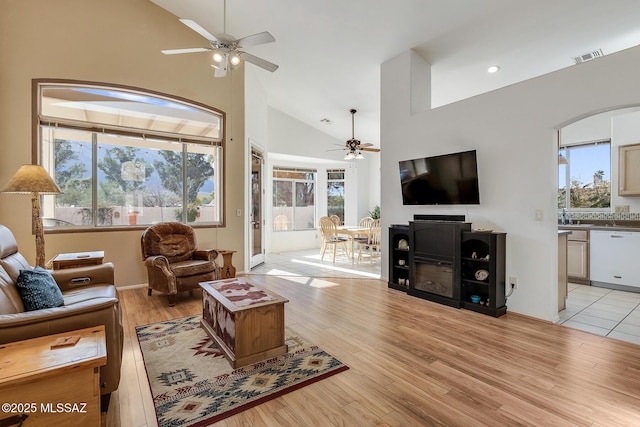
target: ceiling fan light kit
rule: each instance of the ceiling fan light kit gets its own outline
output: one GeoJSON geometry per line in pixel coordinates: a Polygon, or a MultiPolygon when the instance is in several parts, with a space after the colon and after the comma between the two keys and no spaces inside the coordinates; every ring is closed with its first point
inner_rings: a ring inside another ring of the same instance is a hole
{"type": "Polygon", "coordinates": [[[240,49],[261,44],[274,42],[275,38],[268,32],[259,33],[238,39],[226,33],[226,2],[225,0],[223,13],[224,17],[223,29],[224,33],[216,36],[213,35],[193,20],[185,19],[179,19],[182,23],[209,41],[210,47],[206,48],[190,48],[162,50],[161,52],[166,55],[170,55],[188,53],[213,52],[212,58],[214,63],[212,66],[215,70],[214,77],[224,77],[228,68],[232,69],[243,60],[258,66],[268,71],[273,72],[278,69],[278,65],[248,53],[240,50],[240,49]],[[230,67],[226,66],[231,63],[230,67]]]}

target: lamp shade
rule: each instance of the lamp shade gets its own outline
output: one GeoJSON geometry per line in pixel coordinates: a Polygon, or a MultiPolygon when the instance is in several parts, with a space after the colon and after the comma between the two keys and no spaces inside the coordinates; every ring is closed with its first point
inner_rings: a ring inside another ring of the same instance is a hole
{"type": "Polygon", "coordinates": [[[563,165],[567,165],[568,163],[567,159],[561,154],[559,154],[558,157],[558,164],[563,165]]]}
{"type": "Polygon", "coordinates": [[[19,169],[0,192],[9,193],[28,194],[32,193],[49,194],[62,194],[61,190],[43,167],[39,165],[22,165],[19,169]]]}

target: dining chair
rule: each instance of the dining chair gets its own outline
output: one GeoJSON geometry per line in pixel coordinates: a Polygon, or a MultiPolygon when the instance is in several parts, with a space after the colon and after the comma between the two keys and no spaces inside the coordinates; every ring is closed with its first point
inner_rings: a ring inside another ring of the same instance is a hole
{"type": "Polygon", "coordinates": [[[377,253],[378,257],[380,257],[381,245],[381,232],[380,219],[376,219],[371,222],[369,229],[369,233],[367,238],[361,240],[357,238],[355,241],[359,243],[359,247],[358,262],[360,262],[362,258],[362,251],[363,247],[369,250],[370,260],[371,264],[373,264],[374,253],[377,253]]]}
{"type": "Polygon", "coordinates": [[[321,260],[322,261],[328,246],[333,246],[333,263],[335,264],[336,253],[339,245],[343,247],[344,252],[349,256],[348,239],[337,234],[337,226],[331,218],[324,216],[320,218],[320,229],[322,237],[321,260]]]}
{"type": "MultiPolygon", "coordinates": [[[[374,220],[372,217],[368,216],[361,218],[359,222],[359,227],[366,228],[370,228],[371,224],[374,220]]],[[[365,244],[368,238],[368,234],[360,234],[356,236],[356,242],[360,243],[364,240],[365,244]]]]}
{"type": "Polygon", "coordinates": [[[336,226],[340,226],[341,224],[341,220],[339,216],[334,214],[329,217],[335,224],[336,226]]]}

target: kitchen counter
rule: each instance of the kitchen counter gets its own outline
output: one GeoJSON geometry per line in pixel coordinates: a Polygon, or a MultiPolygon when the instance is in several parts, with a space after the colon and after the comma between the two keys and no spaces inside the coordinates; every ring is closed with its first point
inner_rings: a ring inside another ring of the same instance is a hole
{"type": "Polygon", "coordinates": [[[640,232],[640,225],[636,224],[630,225],[615,224],[601,224],[567,224],[563,225],[558,223],[558,230],[586,229],[593,230],[618,231],[627,231],[640,232]]]}

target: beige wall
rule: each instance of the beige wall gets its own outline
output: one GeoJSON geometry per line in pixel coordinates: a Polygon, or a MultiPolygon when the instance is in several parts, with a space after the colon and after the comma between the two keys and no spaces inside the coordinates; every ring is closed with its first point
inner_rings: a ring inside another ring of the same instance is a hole
{"type": "MultiPolygon", "coordinates": [[[[243,69],[238,69],[223,78],[214,78],[207,54],[168,56],[160,54],[161,49],[204,46],[206,42],[167,12],[146,0],[3,0],[0,6],[0,143],[0,185],[4,185],[21,165],[32,161],[32,78],[74,79],[132,86],[187,98],[219,109],[227,113],[225,172],[225,209],[226,227],[218,229],[198,229],[197,234],[201,247],[215,247],[236,250],[234,265],[241,268],[244,264],[243,250],[244,230],[241,217],[236,216],[236,209],[243,208],[244,104],[243,69]]],[[[92,250],[105,250],[105,260],[116,264],[116,282],[118,286],[146,283],[146,273],[142,265],[139,241],[141,230],[128,231],[57,234],[46,234],[46,260],[58,253],[92,250]]],[[[0,223],[10,228],[16,236],[21,251],[31,263],[35,263],[35,244],[29,219],[31,212],[29,196],[0,194],[0,223]]]]}

